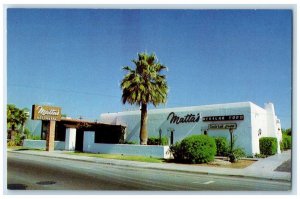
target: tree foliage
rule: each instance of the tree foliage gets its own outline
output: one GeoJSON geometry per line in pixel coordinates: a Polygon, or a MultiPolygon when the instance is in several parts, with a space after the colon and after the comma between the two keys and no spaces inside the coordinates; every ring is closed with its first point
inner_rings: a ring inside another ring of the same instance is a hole
{"type": "Polygon", "coordinates": [[[7,138],[11,139],[11,144],[9,145],[20,145],[23,138],[24,138],[23,133],[24,131],[24,127],[25,123],[29,116],[28,109],[20,109],[13,104],[8,104],[7,107],[7,123],[8,133],[7,138]]]}
{"type": "Polygon", "coordinates": [[[29,116],[28,109],[20,109],[13,104],[8,104],[7,107],[7,124],[9,129],[14,130],[18,127],[21,126],[23,127],[25,123],[29,116]]]}
{"type": "Polygon", "coordinates": [[[128,73],[124,77],[121,83],[121,87],[123,91],[122,100],[123,104],[127,103],[134,104],[138,105],[151,103],[155,106],[161,103],[165,103],[167,99],[167,93],[168,89],[165,75],[161,74],[162,71],[167,68],[167,67],[159,63],[154,53],[150,55],[144,53],[140,53],[137,60],[131,60],[135,65],[135,69],[131,69],[128,65],[122,68],[128,73]]]}
{"type": "Polygon", "coordinates": [[[282,129],[282,134],[285,135],[291,136],[292,135],[292,131],[291,128],[286,128],[288,129],[282,129]]]}
{"type": "Polygon", "coordinates": [[[127,103],[131,104],[135,104],[141,107],[141,116],[140,139],[140,144],[147,144],[148,135],[147,130],[147,104],[151,103],[156,106],[162,103],[166,103],[168,90],[166,76],[162,73],[167,67],[160,63],[158,61],[155,54],[139,53],[137,59],[132,61],[136,67],[133,69],[128,66],[123,67],[123,69],[126,73],[121,83],[122,95],[122,100],[123,104],[127,103]]]}

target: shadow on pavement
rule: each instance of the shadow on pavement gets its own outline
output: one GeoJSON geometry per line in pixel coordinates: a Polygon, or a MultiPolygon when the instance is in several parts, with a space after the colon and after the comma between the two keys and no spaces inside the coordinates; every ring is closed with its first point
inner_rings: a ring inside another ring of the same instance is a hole
{"type": "Polygon", "coordinates": [[[7,189],[12,190],[26,190],[27,186],[23,184],[8,184],[7,187],[7,189]]]}
{"type": "Polygon", "coordinates": [[[290,159],[286,161],[276,168],[274,171],[287,172],[291,172],[291,159],[290,159]]]}

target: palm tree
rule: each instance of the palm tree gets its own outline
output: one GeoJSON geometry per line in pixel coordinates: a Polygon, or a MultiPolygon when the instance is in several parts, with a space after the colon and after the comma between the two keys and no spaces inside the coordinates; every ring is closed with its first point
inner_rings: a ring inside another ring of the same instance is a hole
{"type": "Polygon", "coordinates": [[[10,127],[12,131],[15,131],[17,125],[18,126],[20,124],[19,121],[18,112],[19,114],[19,109],[13,104],[8,104],[7,107],[7,119],[8,127],[10,127]]]}
{"type": "Polygon", "coordinates": [[[152,103],[155,107],[159,104],[166,103],[167,97],[168,88],[166,80],[166,76],[161,74],[162,70],[167,69],[167,67],[159,63],[155,55],[156,54],[138,53],[138,59],[132,61],[135,65],[135,69],[131,69],[128,65],[122,68],[128,73],[124,77],[121,83],[122,95],[122,101],[124,105],[126,102],[132,105],[135,104],[141,107],[140,143],[142,145],[146,145],[148,137],[147,126],[147,104],[152,103]]]}
{"type": "Polygon", "coordinates": [[[29,117],[29,109],[25,108],[23,109],[19,109],[19,120],[21,127],[21,133],[23,137],[24,135],[24,133],[25,123],[29,117]]]}
{"type": "Polygon", "coordinates": [[[8,128],[11,128],[11,135],[13,138],[17,127],[21,125],[22,129],[22,133],[23,133],[24,125],[29,116],[28,111],[28,109],[21,109],[17,108],[14,104],[8,104],[7,107],[7,120],[8,128]]]}

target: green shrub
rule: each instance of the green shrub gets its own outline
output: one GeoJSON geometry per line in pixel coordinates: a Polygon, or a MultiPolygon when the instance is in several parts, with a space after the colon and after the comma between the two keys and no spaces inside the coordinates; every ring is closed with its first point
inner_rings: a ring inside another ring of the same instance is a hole
{"type": "Polygon", "coordinates": [[[257,154],[257,153],[253,156],[256,158],[266,158],[267,156],[263,154],[257,154]]]}
{"type": "Polygon", "coordinates": [[[159,145],[160,144],[159,139],[160,138],[154,137],[149,137],[147,141],[147,145],[159,145]]]}
{"type": "Polygon", "coordinates": [[[31,134],[27,136],[27,139],[36,140],[41,140],[41,137],[38,135],[33,135],[31,134]]]}
{"type": "Polygon", "coordinates": [[[292,132],[291,128],[287,128],[289,129],[282,129],[282,134],[285,135],[291,136],[292,132]]]}
{"type": "Polygon", "coordinates": [[[28,137],[32,136],[32,135],[31,131],[27,128],[24,129],[24,134],[28,140],[29,139],[31,139],[28,137]]]}
{"type": "Polygon", "coordinates": [[[215,137],[214,140],[215,138],[216,148],[217,152],[216,153],[217,156],[227,156],[229,151],[229,145],[226,138],[224,137],[215,137]]]}
{"type": "Polygon", "coordinates": [[[259,143],[260,153],[266,155],[274,155],[277,151],[277,138],[271,137],[264,137],[259,139],[259,143]]]}
{"type": "Polygon", "coordinates": [[[292,145],[292,143],[291,136],[285,135],[282,136],[282,142],[281,140],[280,146],[281,150],[286,150],[291,149],[292,145]]]}
{"type": "Polygon", "coordinates": [[[161,136],[161,145],[165,146],[168,145],[169,145],[169,141],[168,137],[163,136],[162,138],[161,136]]]}
{"type": "Polygon", "coordinates": [[[170,147],[170,151],[173,155],[174,159],[178,162],[189,163],[204,163],[209,162],[213,160],[216,153],[216,146],[214,138],[204,135],[193,135],[188,137],[187,137],[180,142],[178,142],[170,147]]]}
{"type": "Polygon", "coordinates": [[[234,150],[233,148],[233,153],[237,160],[241,159],[242,158],[246,157],[246,154],[243,148],[235,148],[234,150]]]}
{"type": "Polygon", "coordinates": [[[7,147],[10,147],[17,146],[14,140],[10,139],[7,143],[7,147]]]}
{"type": "Polygon", "coordinates": [[[147,143],[147,145],[168,145],[168,138],[164,136],[163,137],[162,136],[160,140],[159,137],[149,137],[147,143]]]}
{"type": "Polygon", "coordinates": [[[234,148],[231,153],[229,153],[228,157],[230,162],[232,163],[236,162],[242,158],[247,156],[246,155],[246,154],[243,148],[234,148]]]}
{"type": "Polygon", "coordinates": [[[16,132],[15,132],[11,139],[8,141],[7,146],[21,146],[23,143],[22,144],[23,140],[23,139],[20,133],[16,132]]]}
{"type": "Polygon", "coordinates": [[[125,141],[124,144],[137,144],[137,142],[135,141],[125,141]]]}

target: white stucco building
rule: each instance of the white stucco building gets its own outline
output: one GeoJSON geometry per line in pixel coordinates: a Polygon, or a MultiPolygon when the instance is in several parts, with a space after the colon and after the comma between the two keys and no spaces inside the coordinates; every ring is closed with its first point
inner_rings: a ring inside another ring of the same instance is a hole
{"type": "MultiPolygon", "coordinates": [[[[259,138],[264,137],[276,137],[278,140],[278,153],[280,153],[280,149],[279,144],[282,138],[282,135],[280,121],[275,114],[274,105],[271,103],[267,103],[264,108],[258,106],[251,102],[242,102],[238,103],[233,103],[185,107],[172,108],[148,110],[148,136],[151,137],[167,136],[171,144],[181,140],[190,135],[197,134],[206,134],[210,136],[219,136],[226,137],[229,142],[230,136],[229,129],[233,129],[233,133],[236,140],[236,146],[244,148],[245,152],[249,155],[260,153],[259,148],[259,138]]],[[[109,113],[101,114],[100,119],[101,123],[126,126],[125,140],[139,143],[140,119],[140,111],[125,111],[127,112],[109,113]]]]}

